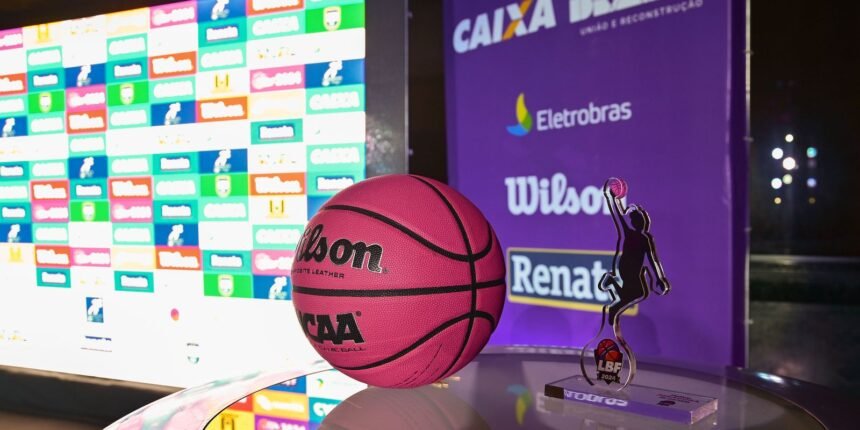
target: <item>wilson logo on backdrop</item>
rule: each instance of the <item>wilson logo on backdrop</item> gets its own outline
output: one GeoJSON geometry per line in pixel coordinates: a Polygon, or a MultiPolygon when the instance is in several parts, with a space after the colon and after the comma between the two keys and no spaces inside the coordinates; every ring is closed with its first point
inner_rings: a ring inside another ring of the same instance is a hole
{"type": "Polygon", "coordinates": [[[507,194],[508,210],[513,215],[577,215],[581,213],[586,215],[611,214],[599,186],[588,185],[578,189],[568,185],[567,175],[557,171],[551,178],[540,178],[536,176],[521,176],[504,178],[507,194]]]}

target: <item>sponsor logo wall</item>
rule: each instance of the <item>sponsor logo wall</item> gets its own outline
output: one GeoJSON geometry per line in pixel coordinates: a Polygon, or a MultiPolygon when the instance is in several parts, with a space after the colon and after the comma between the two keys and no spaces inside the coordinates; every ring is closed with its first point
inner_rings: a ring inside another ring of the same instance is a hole
{"type": "Polygon", "coordinates": [[[717,364],[743,364],[744,354],[745,167],[743,116],[743,10],[741,2],[716,0],[649,0],[621,1],[593,0],[446,0],[445,31],[449,174],[452,184],[473,200],[491,220],[507,253],[509,302],[491,343],[582,346],[599,327],[602,306],[611,299],[596,286],[602,274],[611,267],[617,236],[602,193],[603,182],[612,175],[628,180],[630,203],[641,205],[650,213],[657,249],[674,290],[668,298],[653,298],[626,315],[625,336],[640,354],[717,364]]]}
{"type": "Polygon", "coordinates": [[[256,392],[237,401],[221,412],[208,423],[205,430],[296,429],[317,429],[332,410],[352,395],[368,387],[335,371],[324,371],[290,380],[256,392]]]}
{"type": "MultiPolygon", "coordinates": [[[[30,332],[30,344],[134,355],[136,361],[173,354],[201,366],[190,378],[111,369],[71,368],[50,358],[32,359],[23,352],[0,353],[1,362],[176,385],[221,375],[203,364],[218,356],[214,331],[250,344],[268,335],[246,336],[242,333],[269,323],[295,324],[292,306],[237,303],[291,300],[290,268],[303,226],[326,199],[365,176],[364,1],[199,0],[183,2],[0,32],[0,254],[6,282],[0,292],[0,324],[30,332]],[[175,351],[158,341],[161,321],[177,336],[175,351]],[[43,310],[21,322],[11,305],[43,310]],[[53,309],[52,321],[67,324],[65,331],[50,333],[45,319],[53,309]]],[[[296,334],[295,342],[305,345],[296,323],[295,330],[276,329],[296,334]]],[[[264,365],[245,359],[242,369],[264,365]]],[[[281,338],[266,345],[291,343],[281,338]]]]}

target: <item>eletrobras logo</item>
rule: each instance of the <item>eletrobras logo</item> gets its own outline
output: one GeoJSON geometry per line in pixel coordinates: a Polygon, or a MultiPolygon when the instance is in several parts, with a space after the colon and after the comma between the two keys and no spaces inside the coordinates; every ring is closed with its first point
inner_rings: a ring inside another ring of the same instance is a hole
{"type": "MultiPolygon", "coordinates": [[[[594,312],[601,312],[604,305],[611,302],[610,293],[600,289],[598,285],[601,278],[612,266],[613,251],[518,248],[511,247],[507,251],[508,277],[508,301],[516,303],[571,309],[594,312]]],[[[639,307],[635,306],[628,311],[628,315],[635,315],[639,307]]]]}
{"type": "Polygon", "coordinates": [[[622,101],[603,104],[592,102],[580,107],[544,108],[537,111],[537,120],[534,121],[525,103],[525,93],[520,93],[517,98],[515,106],[516,124],[507,126],[508,133],[515,136],[526,136],[535,124],[537,132],[587,127],[607,123],[623,122],[629,120],[633,117],[632,101],[622,101]]]}

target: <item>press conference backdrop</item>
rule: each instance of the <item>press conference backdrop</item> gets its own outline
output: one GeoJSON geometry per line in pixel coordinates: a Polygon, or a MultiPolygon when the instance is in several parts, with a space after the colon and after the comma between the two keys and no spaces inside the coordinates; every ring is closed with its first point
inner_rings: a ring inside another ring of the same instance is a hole
{"type": "MultiPolygon", "coordinates": [[[[0,31],[0,301],[0,364],[179,386],[314,357],[297,324],[291,301],[290,265],[305,223],[331,195],[371,173],[403,170],[403,142],[389,137],[403,131],[378,126],[366,112],[365,9],[364,0],[200,0],[168,4],[0,31]],[[378,152],[365,150],[368,133],[378,152]]],[[[395,66],[390,74],[403,75],[395,66]]]]}
{"type": "Polygon", "coordinates": [[[596,286],[602,274],[611,267],[617,235],[600,189],[610,175],[627,179],[630,188],[627,203],[642,205],[652,218],[651,231],[673,289],[667,297],[654,295],[622,319],[623,334],[638,354],[717,364],[742,364],[745,358],[745,325],[746,178],[744,76],[745,20],[743,2],[724,0],[609,1],[605,0],[485,0],[445,2],[445,32],[449,174],[454,185],[474,201],[491,220],[507,253],[508,288],[505,312],[491,342],[581,346],[595,334],[609,296],[596,286]]]}

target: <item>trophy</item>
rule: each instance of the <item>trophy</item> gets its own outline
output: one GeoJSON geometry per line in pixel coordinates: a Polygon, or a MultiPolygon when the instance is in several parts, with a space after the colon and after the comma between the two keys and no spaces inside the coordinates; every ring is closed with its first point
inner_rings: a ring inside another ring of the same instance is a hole
{"type": "Polygon", "coordinates": [[[625,180],[612,177],[605,182],[603,190],[617,234],[612,269],[601,277],[598,287],[610,295],[610,302],[603,307],[600,327],[596,335],[583,347],[579,361],[581,374],[546,384],[545,395],[586,404],[637,413],[651,417],[692,424],[712,414],[717,408],[717,399],[657,388],[631,384],[637,369],[635,356],[621,329],[621,316],[628,310],[648,298],[651,292],[666,296],[671,288],[657,254],[650,228],[651,218],[642,207],[635,205],[624,206],[628,188],[625,180]]]}

